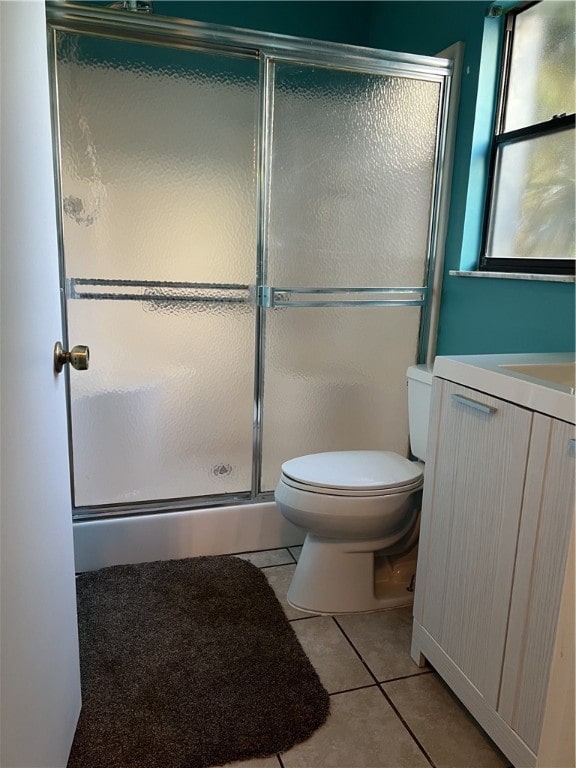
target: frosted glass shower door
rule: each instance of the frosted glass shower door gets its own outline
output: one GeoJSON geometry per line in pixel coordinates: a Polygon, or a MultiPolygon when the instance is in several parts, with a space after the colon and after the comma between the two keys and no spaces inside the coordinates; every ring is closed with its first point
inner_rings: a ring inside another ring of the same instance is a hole
{"type": "Polygon", "coordinates": [[[71,418],[75,506],[88,507],[225,494],[250,494],[252,484],[255,308],[253,297],[256,269],[256,158],[258,102],[258,61],[58,32],[57,41],[57,75],[61,160],[62,214],[67,296],[68,343],[89,345],[91,354],[89,371],[70,371],[71,418]]]}
{"type": "Polygon", "coordinates": [[[352,449],[387,449],[407,454],[408,432],[405,371],[417,359],[421,309],[425,301],[440,114],[441,84],[433,79],[349,71],[277,62],[273,72],[274,92],[270,131],[270,189],[268,201],[266,326],[261,491],[275,488],[283,461],[295,456],[322,451],[352,449]]]}

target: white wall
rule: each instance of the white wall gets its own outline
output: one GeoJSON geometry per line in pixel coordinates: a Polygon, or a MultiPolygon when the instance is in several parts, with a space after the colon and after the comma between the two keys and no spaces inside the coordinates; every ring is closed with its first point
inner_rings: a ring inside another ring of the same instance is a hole
{"type": "Polygon", "coordinates": [[[61,337],[57,247],[48,86],[44,2],[34,0],[30,2],[0,2],[2,184],[1,229],[1,430],[0,436],[1,482],[1,517],[0,760],[2,768],[65,768],[80,707],[80,690],[71,513],[69,492],[64,379],[53,374],[52,355],[54,343],[61,337]]]}

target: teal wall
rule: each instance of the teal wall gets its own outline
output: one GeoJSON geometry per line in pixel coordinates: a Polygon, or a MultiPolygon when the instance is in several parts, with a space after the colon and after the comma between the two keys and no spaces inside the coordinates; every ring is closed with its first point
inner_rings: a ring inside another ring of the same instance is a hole
{"type": "Polygon", "coordinates": [[[372,2],[327,2],[310,0],[294,2],[279,0],[262,1],[240,0],[207,0],[203,2],[176,0],[153,0],[154,13],[158,15],[174,16],[212,24],[220,24],[243,28],[358,45],[366,45],[367,31],[372,2]]]}
{"type": "Polygon", "coordinates": [[[575,317],[574,284],[519,280],[457,277],[448,275],[449,270],[472,267],[477,261],[483,186],[482,157],[478,155],[478,135],[483,123],[488,124],[494,102],[482,84],[481,73],[486,80],[486,56],[482,72],[480,67],[487,2],[480,0],[470,2],[426,0],[414,2],[321,2],[246,1],[179,2],[154,0],[155,13],[213,23],[393,50],[432,55],[458,41],[466,43],[461,91],[449,222],[446,245],[444,281],[441,305],[438,346],[438,354],[460,354],[538,351],[572,351],[575,347],[575,317]]]}

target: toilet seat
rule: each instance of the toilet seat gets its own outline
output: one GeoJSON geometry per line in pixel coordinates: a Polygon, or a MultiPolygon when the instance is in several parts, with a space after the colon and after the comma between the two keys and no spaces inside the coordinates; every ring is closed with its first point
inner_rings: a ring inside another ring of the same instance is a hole
{"type": "Polygon", "coordinates": [[[370,490],[366,490],[334,488],[327,486],[312,485],[294,480],[286,475],[282,474],[280,478],[280,482],[291,488],[311,494],[344,497],[351,499],[355,498],[378,497],[385,497],[397,494],[408,494],[419,489],[423,484],[423,475],[410,485],[390,485],[384,488],[370,490]]]}
{"type": "Polygon", "coordinates": [[[396,453],[388,451],[343,451],[312,454],[287,461],[282,465],[281,482],[293,488],[310,493],[352,497],[383,496],[394,494],[411,492],[418,489],[423,483],[423,465],[418,462],[412,462],[396,453]]]}

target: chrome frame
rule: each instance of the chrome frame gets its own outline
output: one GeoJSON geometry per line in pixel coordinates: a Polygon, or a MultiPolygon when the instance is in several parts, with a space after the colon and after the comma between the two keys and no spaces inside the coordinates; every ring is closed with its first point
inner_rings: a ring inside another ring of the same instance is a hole
{"type": "Polygon", "coordinates": [[[232,55],[257,57],[261,54],[279,61],[326,66],[330,68],[414,77],[441,80],[451,72],[451,61],[441,58],[372,49],[363,47],[238,28],[159,16],[154,14],[134,14],[119,10],[78,4],[59,0],[46,0],[47,23],[56,30],[88,34],[160,45],[217,51],[232,55]]]}
{"type": "Polygon", "coordinates": [[[371,306],[378,307],[389,306],[424,306],[426,299],[427,287],[398,287],[324,288],[279,288],[268,286],[259,286],[259,303],[266,308],[273,309],[285,307],[326,307],[371,306]],[[315,299],[302,300],[291,298],[292,296],[319,296],[315,299]],[[330,299],[324,299],[325,295],[335,297],[330,299]],[[353,298],[335,298],[341,296],[353,298]]]}
{"type": "MultiPolygon", "coordinates": [[[[437,271],[443,267],[442,261],[439,257],[439,245],[438,236],[440,228],[440,218],[442,211],[442,200],[445,186],[447,182],[444,178],[444,168],[447,148],[449,111],[452,77],[440,85],[442,89],[439,101],[439,109],[441,117],[438,121],[437,127],[435,169],[431,200],[431,211],[426,262],[425,279],[428,289],[429,300],[423,305],[418,346],[418,361],[432,365],[435,354],[436,346],[437,325],[435,321],[439,310],[440,296],[436,294],[434,277],[437,271]]],[[[449,212],[443,211],[446,216],[449,212]]]]}
{"type": "MultiPolygon", "coordinates": [[[[49,88],[50,92],[54,178],[55,188],[57,241],[59,257],[60,303],[63,347],[70,350],[68,331],[67,306],[65,291],[66,276],[65,271],[63,224],[63,217],[61,163],[59,111],[59,97],[56,73],[57,64],[56,31],[48,26],[47,33],[47,48],[49,68],[49,88]]],[[[74,458],[73,451],[72,427],[70,415],[71,409],[70,366],[66,366],[64,371],[67,423],[69,474],[70,491],[72,506],[75,496],[73,462],[74,458]]]]}
{"type": "MultiPolygon", "coordinates": [[[[272,492],[262,492],[259,484],[262,459],[262,409],[264,381],[266,310],[292,307],[417,306],[422,307],[418,344],[418,362],[425,362],[435,345],[435,324],[431,322],[440,298],[432,289],[434,271],[442,268],[438,254],[438,224],[446,147],[447,120],[452,68],[452,62],[446,59],[393,52],[185,20],[77,4],[59,0],[47,0],[48,46],[50,59],[55,173],[57,196],[61,281],[69,298],[122,300],[231,302],[256,304],[252,487],[250,491],[215,496],[169,499],[138,503],[137,507],[119,504],[75,508],[75,519],[135,514],[231,504],[242,504],[271,500],[272,492]],[[259,60],[260,79],[258,136],[257,245],[256,289],[250,286],[151,282],[147,281],[65,280],[62,223],[61,183],[55,36],[59,31],[215,54],[259,60]],[[438,82],[441,89],[429,236],[425,265],[426,285],[412,288],[275,288],[267,285],[266,254],[271,156],[271,125],[273,105],[274,74],[276,62],[362,73],[398,76],[438,82]],[[85,292],[77,289],[83,285],[125,287],[144,290],[156,288],[206,290],[207,296],[123,293],[85,292]],[[211,290],[248,291],[249,295],[224,298],[209,294],[211,290]]],[[[64,341],[67,345],[66,295],[62,289],[61,298],[64,341]]],[[[70,468],[72,500],[74,491],[71,423],[69,419],[70,468]]],[[[68,379],[66,389],[70,414],[70,388],[68,379]]]]}
{"type": "MultiPolygon", "coordinates": [[[[257,176],[258,181],[257,192],[257,258],[256,273],[257,285],[265,285],[268,277],[267,270],[266,247],[268,239],[268,219],[267,214],[269,203],[271,152],[271,128],[273,109],[274,79],[274,68],[269,58],[265,54],[260,54],[260,96],[258,134],[259,150],[257,176]]],[[[255,297],[257,304],[255,333],[254,388],[253,446],[252,467],[252,493],[257,499],[261,494],[262,444],[263,431],[262,426],[264,387],[266,311],[260,300],[259,288],[255,297]]]]}

